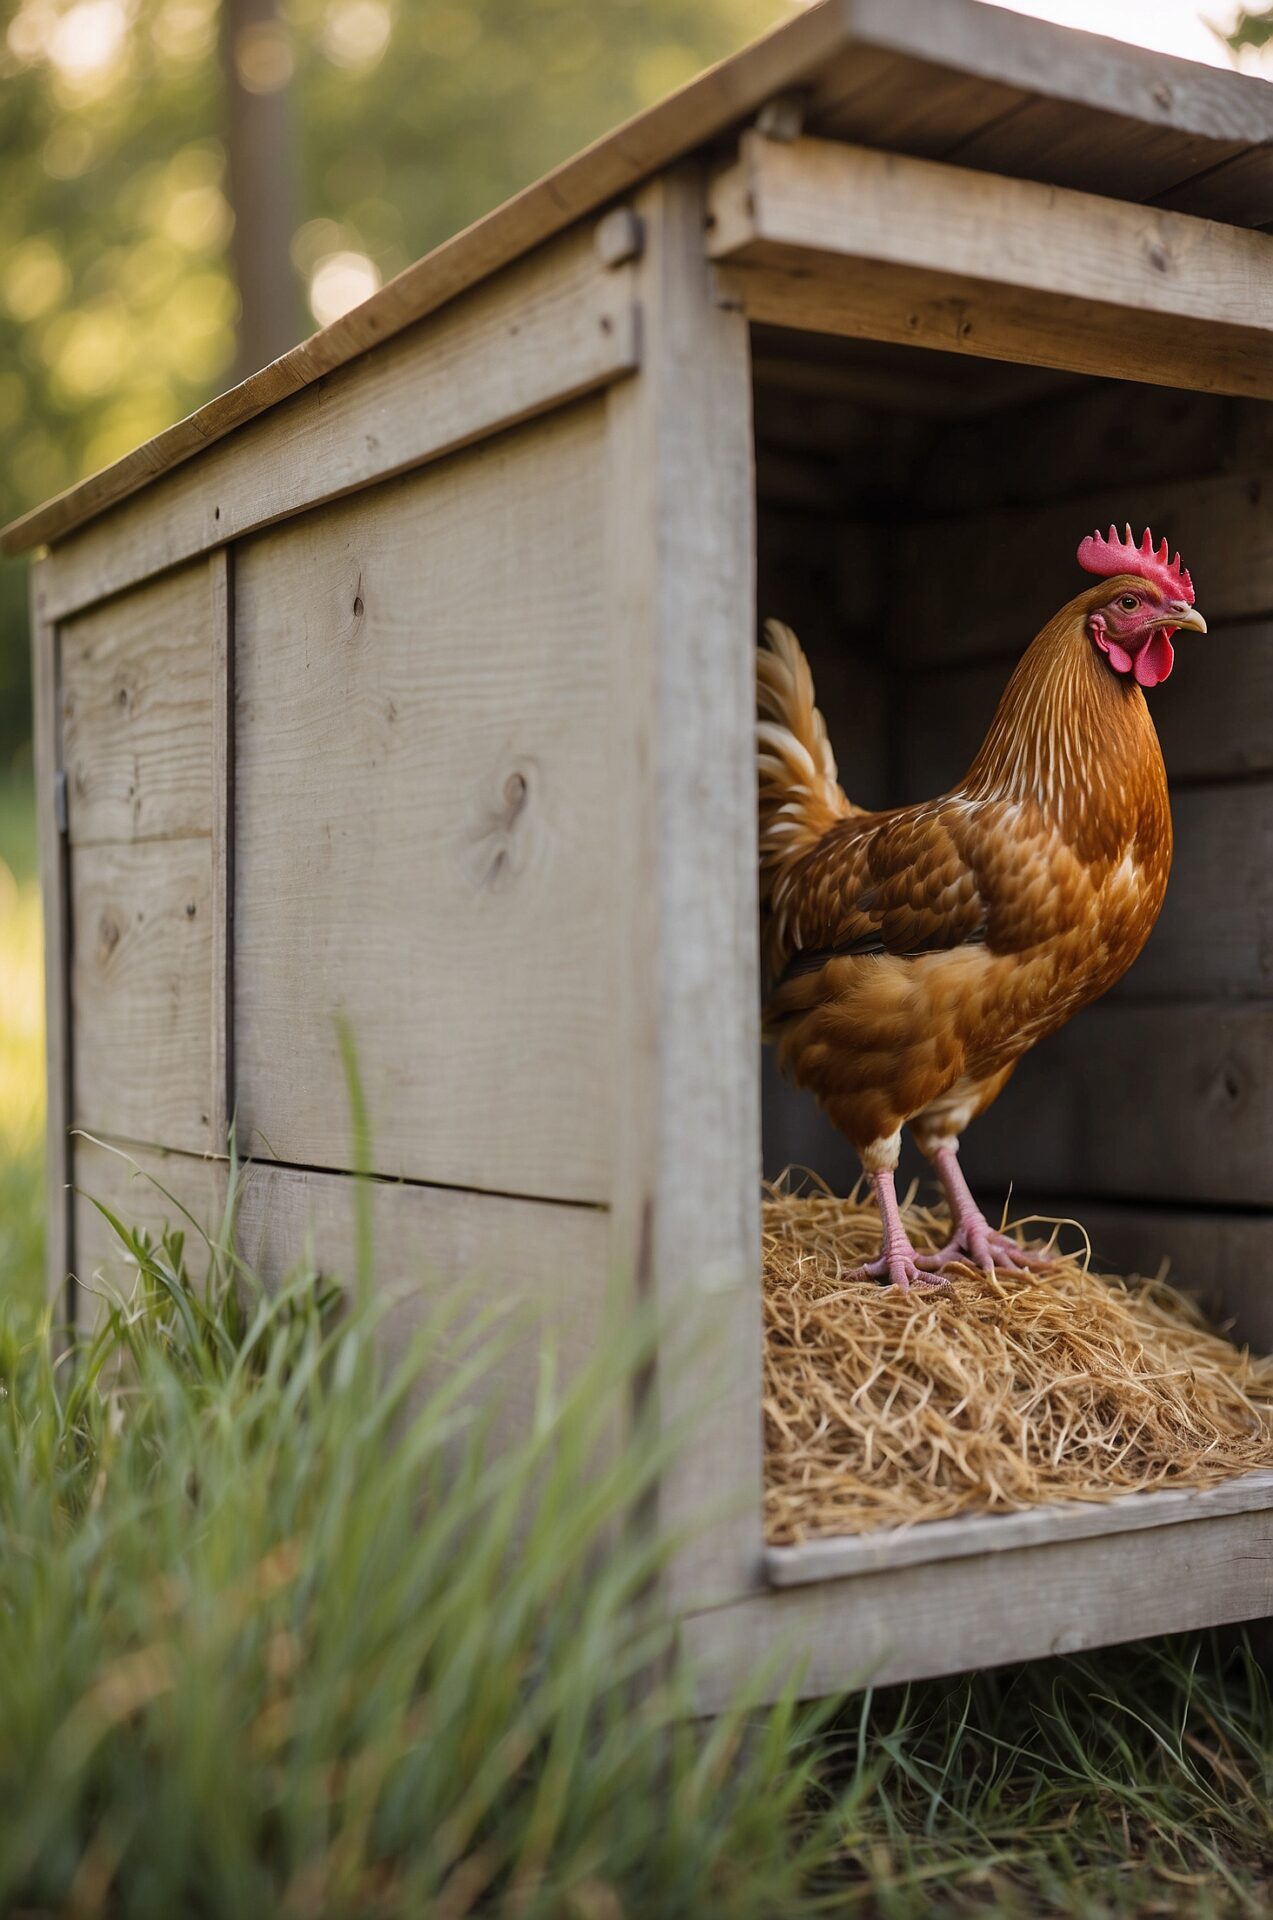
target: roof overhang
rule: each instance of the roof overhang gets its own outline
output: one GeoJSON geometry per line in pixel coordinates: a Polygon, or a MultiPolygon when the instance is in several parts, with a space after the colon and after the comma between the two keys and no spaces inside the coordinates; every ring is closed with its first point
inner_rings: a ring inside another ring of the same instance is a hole
{"type": "Polygon", "coordinates": [[[587,148],[404,271],[359,307],[138,449],[9,525],[0,538],[10,554],[59,540],[298,391],[410,326],[581,218],[596,212],[684,155],[722,141],[778,96],[797,94],[805,133],[1192,214],[1242,227],[1273,227],[1273,87],[1257,78],[1205,67],[1005,11],[977,0],[821,0],[587,148]]]}

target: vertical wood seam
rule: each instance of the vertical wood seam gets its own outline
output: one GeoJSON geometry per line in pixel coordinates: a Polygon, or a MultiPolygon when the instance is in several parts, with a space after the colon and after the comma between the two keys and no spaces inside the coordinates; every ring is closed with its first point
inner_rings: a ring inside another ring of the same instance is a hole
{"type": "Polygon", "coordinates": [[[214,1154],[225,1154],[234,1114],[235,1088],[233,1049],[234,1021],[233,988],[235,648],[234,637],[234,548],[227,545],[215,550],[209,558],[212,616],[212,975],[210,1145],[214,1154]]]}
{"type": "Polygon", "coordinates": [[[73,1074],[71,976],[72,923],[69,866],[69,832],[63,831],[57,816],[54,785],[62,768],[60,628],[43,616],[45,561],[32,568],[30,586],[35,748],[34,765],[43,917],[46,1093],[45,1258],[46,1296],[52,1303],[61,1297],[66,1329],[73,1329],[75,1321],[73,1192],[69,1127],[73,1111],[73,1074]]]}

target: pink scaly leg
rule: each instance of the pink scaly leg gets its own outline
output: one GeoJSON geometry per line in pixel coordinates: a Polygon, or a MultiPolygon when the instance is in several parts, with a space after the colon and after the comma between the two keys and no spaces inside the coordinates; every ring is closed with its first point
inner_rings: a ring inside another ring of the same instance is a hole
{"type": "Polygon", "coordinates": [[[886,1278],[904,1294],[913,1286],[931,1287],[946,1284],[924,1270],[902,1222],[896,1196],[893,1170],[871,1172],[870,1177],[883,1225],[883,1241],[880,1255],[854,1271],[850,1278],[886,1278]]]}
{"type": "Polygon", "coordinates": [[[953,1230],[948,1244],[936,1253],[915,1256],[919,1265],[929,1271],[940,1272],[959,1259],[969,1259],[988,1273],[999,1271],[1019,1272],[1044,1269],[1054,1264],[1046,1254],[1022,1248],[1008,1236],[992,1228],[976,1204],[960,1167],[956,1146],[944,1144],[931,1155],[949,1203],[953,1230]]]}

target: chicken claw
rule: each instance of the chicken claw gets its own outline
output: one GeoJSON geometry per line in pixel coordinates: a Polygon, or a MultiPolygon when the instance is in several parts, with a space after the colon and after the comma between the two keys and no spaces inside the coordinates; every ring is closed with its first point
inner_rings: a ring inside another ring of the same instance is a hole
{"type": "Polygon", "coordinates": [[[917,1263],[931,1271],[940,1271],[956,1261],[969,1262],[991,1276],[997,1271],[1021,1275],[1049,1269],[1055,1262],[1045,1252],[1021,1247],[1007,1235],[992,1228],[975,1201],[960,1168],[956,1145],[943,1143],[933,1155],[933,1161],[947,1196],[953,1227],[950,1240],[937,1253],[917,1255],[917,1263]]]}
{"type": "Polygon", "coordinates": [[[893,1171],[886,1169],[872,1171],[870,1175],[880,1213],[884,1234],[880,1255],[852,1271],[850,1279],[887,1279],[899,1292],[906,1293],[913,1287],[932,1289],[948,1284],[945,1275],[935,1278],[923,1269],[902,1221],[896,1197],[893,1171]]]}
{"type": "Polygon", "coordinates": [[[1023,1247],[1008,1236],[993,1229],[982,1218],[979,1231],[969,1223],[962,1224],[955,1236],[936,1252],[915,1255],[916,1263],[928,1273],[943,1271],[952,1264],[970,1265],[990,1274],[1000,1272],[1020,1275],[1050,1269],[1055,1260],[1039,1250],[1023,1247]]]}
{"type": "Polygon", "coordinates": [[[936,1274],[923,1268],[920,1256],[898,1250],[887,1252],[853,1270],[847,1277],[852,1281],[886,1279],[901,1293],[908,1293],[913,1287],[933,1291],[949,1286],[949,1277],[944,1273],[936,1274]]]}

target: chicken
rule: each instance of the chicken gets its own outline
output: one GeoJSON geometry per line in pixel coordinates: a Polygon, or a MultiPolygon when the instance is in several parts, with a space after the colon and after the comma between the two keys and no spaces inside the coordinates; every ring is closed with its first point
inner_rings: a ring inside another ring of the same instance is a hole
{"type": "Polygon", "coordinates": [[[1031,642],[1010,679],[984,742],[964,780],[939,799],[876,813],[852,805],[842,789],[806,659],[792,631],[771,621],[758,659],[760,860],[766,967],[773,983],[765,1008],[765,1031],[785,1072],[810,1092],[858,1151],[878,1202],[884,1232],[880,1257],[860,1271],[896,1285],[938,1284],[956,1262],[968,1259],[988,1270],[1045,1262],[992,1229],[973,1199],[957,1159],[960,1134],[1000,1094],[1022,1054],[1116,982],[1138,955],[1161,910],[1171,861],[1172,835],[1165,771],[1144,693],[1168,678],[1177,629],[1206,632],[1188,572],[1146,533],[1140,545],[1111,529],[1083,539],[1077,560],[1100,580],[1065,605],[1031,642]],[[917,1255],[899,1215],[894,1178],[906,1123],[941,1180],[951,1212],[951,1242],[937,1254],[917,1255]]]}

